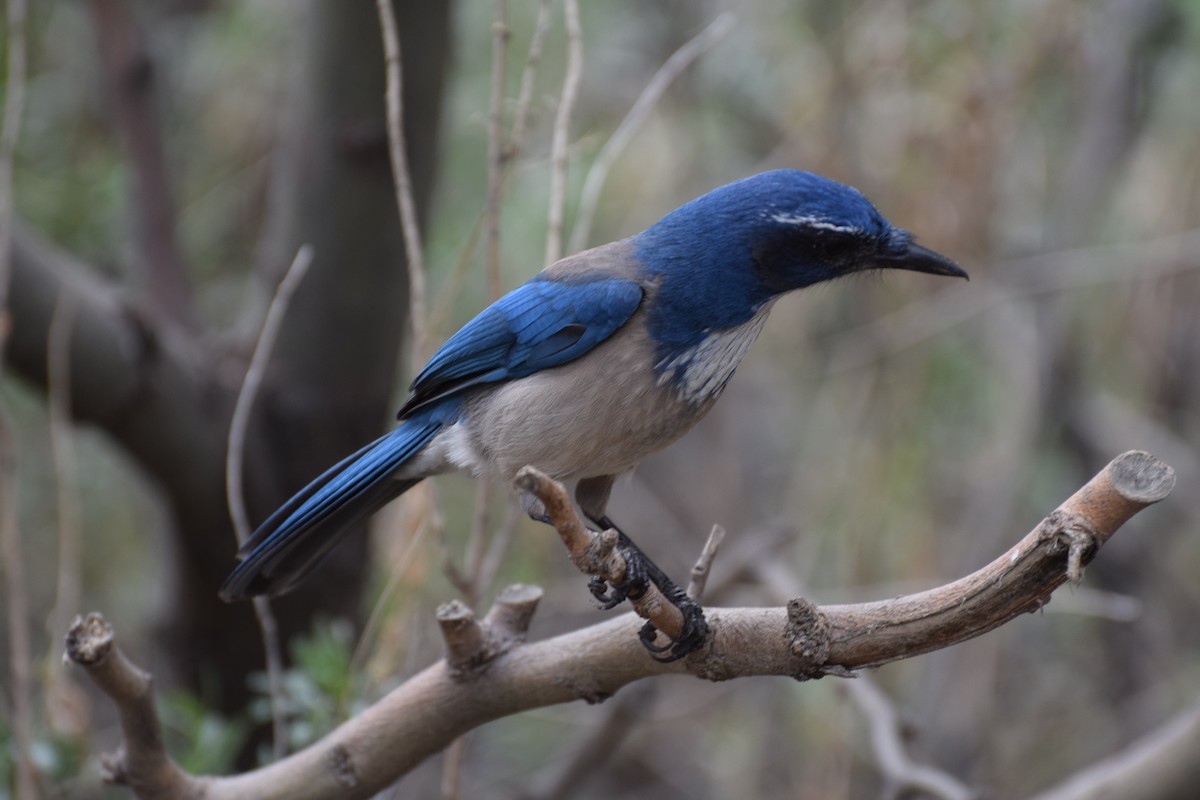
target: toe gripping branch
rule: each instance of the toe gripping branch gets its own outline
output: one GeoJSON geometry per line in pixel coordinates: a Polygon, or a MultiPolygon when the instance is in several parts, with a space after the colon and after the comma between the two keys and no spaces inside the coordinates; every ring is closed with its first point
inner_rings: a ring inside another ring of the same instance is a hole
{"type": "Polygon", "coordinates": [[[640,640],[656,659],[666,662],[678,660],[699,649],[706,641],[709,629],[701,607],[682,590],[623,533],[606,518],[597,521],[605,530],[598,532],[588,529],[579,516],[563,487],[536,469],[525,467],[518,474],[515,482],[518,490],[534,495],[543,506],[546,519],[555,527],[576,567],[590,576],[589,589],[603,609],[611,609],[628,598],[637,613],[647,621],[639,633],[640,640]],[[656,643],[660,631],[668,638],[666,645],[656,643]]]}

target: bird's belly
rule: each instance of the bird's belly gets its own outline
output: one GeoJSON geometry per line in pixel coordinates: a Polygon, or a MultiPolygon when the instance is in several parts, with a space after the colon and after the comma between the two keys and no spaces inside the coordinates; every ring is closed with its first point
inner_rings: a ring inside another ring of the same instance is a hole
{"type": "Polygon", "coordinates": [[[501,385],[483,394],[468,405],[465,416],[474,449],[489,472],[510,480],[522,466],[531,465],[560,480],[615,474],[629,470],[646,457],[678,439],[706,413],[712,402],[694,404],[686,402],[673,390],[650,381],[610,375],[593,381],[587,369],[573,364],[501,385]]]}

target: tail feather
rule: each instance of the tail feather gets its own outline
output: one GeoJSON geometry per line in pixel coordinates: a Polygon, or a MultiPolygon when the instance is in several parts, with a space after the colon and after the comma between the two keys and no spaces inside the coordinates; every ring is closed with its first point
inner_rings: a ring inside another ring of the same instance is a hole
{"type": "Polygon", "coordinates": [[[313,570],[330,550],[358,523],[421,480],[393,477],[399,468],[429,443],[442,426],[439,422],[418,423],[410,421],[344,459],[311,482],[260,525],[238,554],[242,560],[226,580],[219,594],[227,602],[262,594],[277,595],[290,590],[313,570]]]}

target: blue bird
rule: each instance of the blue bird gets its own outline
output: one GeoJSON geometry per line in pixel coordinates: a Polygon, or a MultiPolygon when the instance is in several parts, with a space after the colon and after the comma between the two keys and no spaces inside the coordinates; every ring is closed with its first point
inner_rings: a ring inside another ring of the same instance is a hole
{"type": "MultiPolygon", "coordinates": [[[[915,243],[909,232],[892,226],[860,191],[812,173],[777,169],[728,184],[683,205],[640,234],[562,259],[488,307],[447,341],[413,380],[396,429],[332,466],[263,522],[239,553],[241,561],[225,582],[220,595],[228,601],[292,590],[353,526],[426,477],[456,470],[511,481],[521,466],[532,465],[560,481],[576,481],[575,498],[584,514],[603,529],[615,527],[605,511],[615,477],[678,439],[704,416],[720,396],[781,294],[854,273],[878,269],[899,269],[966,278],[967,274],[950,259],[915,243]]],[[[649,579],[683,610],[688,623],[684,636],[664,647],[655,646],[652,625],[641,635],[649,650],[676,659],[702,646],[707,630],[701,610],[621,533],[618,539],[631,568],[629,581],[611,589],[595,580],[591,589],[607,608],[643,591],[649,579]]],[[[542,516],[534,500],[525,507],[534,519],[542,516]]]]}

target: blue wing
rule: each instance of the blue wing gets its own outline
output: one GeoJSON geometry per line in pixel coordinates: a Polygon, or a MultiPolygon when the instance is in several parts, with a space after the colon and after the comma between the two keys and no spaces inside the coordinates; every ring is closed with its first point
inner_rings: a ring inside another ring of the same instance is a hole
{"type": "Polygon", "coordinates": [[[563,283],[538,276],[498,300],[462,328],[439,349],[413,381],[410,397],[397,416],[403,420],[422,408],[471,386],[516,379],[577,359],[613,334],[630,318],[642,301],[643,291],[637,281],[609,278],[563,283]]]}

